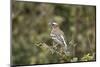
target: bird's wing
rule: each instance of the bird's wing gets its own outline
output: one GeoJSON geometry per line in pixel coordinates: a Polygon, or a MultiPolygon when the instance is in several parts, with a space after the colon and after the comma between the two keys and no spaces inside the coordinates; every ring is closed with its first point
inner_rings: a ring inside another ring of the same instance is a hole
{"type": "Polygon", "coordinates": [[[65,41],[64,36],[61,35],[62,40],[65,46],[66,48],[67,46],[67,45],[65,41]]]}

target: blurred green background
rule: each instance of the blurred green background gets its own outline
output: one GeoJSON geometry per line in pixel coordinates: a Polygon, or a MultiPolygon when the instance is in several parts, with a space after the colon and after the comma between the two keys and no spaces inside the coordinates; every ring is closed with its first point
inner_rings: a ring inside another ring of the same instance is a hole
{"type": "Polygon", "coordinates": [[[83,5],[79,5],[61,4],[41,3],[37,2],[20,2],[13,0],[12,1],[12,10],[11,14],[12,18],[12,55],[11,60],[12,64],[39,64],[58,63],[70,62],[87,61],[94,61],[97,59],[95,58],[96,52],[96,40],[95,42],[96,36],[96,15],[96,8],[95,6],[83,5]],[[44,43],[50,45],[52,45],[52,41],[49,34],[51,30],[48,24],[52,19],[59,23],[61,30],[63,30],[65,35],[66,41],[68,44],[71,40],[71,45],[72,45],[69,50],[69,51],[71,54],[70,56],[62,57],[62,56],[57,54],[57,53],[52,54],[48,49],[45,49],[45,47],[36,46],[37,43],[44,43]]]}

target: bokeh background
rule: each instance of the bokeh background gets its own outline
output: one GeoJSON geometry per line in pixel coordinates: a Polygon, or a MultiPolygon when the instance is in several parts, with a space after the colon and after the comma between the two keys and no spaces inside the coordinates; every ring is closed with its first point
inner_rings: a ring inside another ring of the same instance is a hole
{"type": "Polygon", "coordinates": [[[95,6],[85,5],[79,5],[63,4],[49,3],[31,2],[21,2],[13,0],[12,1],[12,6],[11,4],[12,10],[11,14],[12,24],[12,30],[11,34],[12,34],[11,55],[11,63],[15,65],[39,64],[60,63],[74,62],[89,61],[95,61],[96,59],[96,21],[96,8],[95,6]],[[69,46],[71,45],[70,49],[69,47],[69,52],[72,53],[68,56],[64,56],[64,58],[62,53],[62,56],[56,53],[52,54],[46,47],[41,47],[41,45],[45,45],[42,43],[44,43],[50,46],[52,45],[52,40],[49,35],[51,30],[49,25],[48,24],[52,19],[59,23],[61,30],[63,30],[65,35],[66,41],[69,46]]]}

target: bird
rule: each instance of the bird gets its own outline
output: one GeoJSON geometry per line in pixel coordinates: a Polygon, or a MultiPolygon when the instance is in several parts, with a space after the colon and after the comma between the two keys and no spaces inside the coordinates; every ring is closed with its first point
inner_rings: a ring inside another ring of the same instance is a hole
{"type": "Polygon", "coordinates": [[[51,27],[51,31],[50,35],[54,42],[58,44],[56,45],[55,45],[56,47],[59,43],[59,45],[61,45],[64,49],[65,54],[67,50],[67,45],[65,41],[64,34],[64,33],[59,27],[58,23],[57,23],[54,21],[49,23],[51,27]]]}

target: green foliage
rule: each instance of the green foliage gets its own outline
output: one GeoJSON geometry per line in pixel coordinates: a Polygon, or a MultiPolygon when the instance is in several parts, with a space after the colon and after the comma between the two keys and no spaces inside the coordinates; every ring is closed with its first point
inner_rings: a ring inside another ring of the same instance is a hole
{"type": "Polygon", "coordinates": [[[89,61],[93,60],[93,55],[92,57],[89,53],[85,55],[81,58],[81,61],[89,61]]]}

